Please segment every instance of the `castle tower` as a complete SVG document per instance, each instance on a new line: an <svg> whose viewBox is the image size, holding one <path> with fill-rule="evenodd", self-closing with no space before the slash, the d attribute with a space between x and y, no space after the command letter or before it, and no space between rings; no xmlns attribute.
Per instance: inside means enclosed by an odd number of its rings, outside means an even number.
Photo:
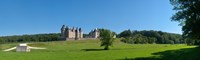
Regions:
<svg viewBox="0 0 200 60"><path fill-rule="evenodd" d="M79 29L79 38L83 38L83 33L80 27Z"/></svg>
<svg viewBox="0 0 200 60"><path fill-rule="evenodd" d="M64 35L65 33L65 39L68 38L69 38L69 32L70 28L67 26L66 25L65 31Z"/></svg>
<svg viewBox="0 0 200 60"><path fill-rule="evenodd" d="M100 33L98 29L96 28L94 31L94 38L98 38L100 35Z"/></svg>
<svg viewBox="0 0 200 60"><path fill-rule="evenodd" d="M65 38L65 26L64 24L61 28L61 38Z"/></svg>
<svg viewBox="0 0 200 60"><path fill-rule="evenodd" d="M79 40L79 32L78 28L76 28L75 33L75 40Z"/></svg>

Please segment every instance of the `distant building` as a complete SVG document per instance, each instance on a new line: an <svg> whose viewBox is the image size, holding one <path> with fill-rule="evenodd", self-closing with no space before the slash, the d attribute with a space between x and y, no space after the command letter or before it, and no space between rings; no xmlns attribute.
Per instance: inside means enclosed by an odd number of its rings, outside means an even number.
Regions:
<svg viewBox="0 0 200 60"><path fill-rule="evenodd" d="M83 33L81 29L82 28L73 28L75 27L71 28L67 27L66 25L66 28L64 24L61 29L61 38L65 40L78 40L82 38L83 38Z"/></svg>
<svg viewBox="0 0 200 60"><path fill-rule="evenodd" d="M20 45L16 47L16 52L30 52L30 48L26 45L28 44L18 44Z"/></svg>
<svg viewBox="0 0 200 60"><path fill-rule="evenodd" d="M88 34L90 36L83 37L83 32L81 28L76 28L72 27L74 28L70 28L67 26L63 25L61 28L61 39L66 40L82 40L91 39L95 39L99 38L100 34L100 32L97 28L93 30Z"/></svg>
<svg viewBox="0 0 200 60"><path fill-rule="evenodd" d="M95 39L100 37L100 32L97 28L93 30L89 33L89 34L88 38L95 38Z"/></svg>

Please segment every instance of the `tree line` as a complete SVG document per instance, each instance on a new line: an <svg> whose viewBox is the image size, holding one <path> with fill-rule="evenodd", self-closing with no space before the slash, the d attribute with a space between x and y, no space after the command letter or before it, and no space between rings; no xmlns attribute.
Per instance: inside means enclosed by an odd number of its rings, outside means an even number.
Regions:
<svg viewBox="0 0 200 60"><path fill-rule="evenodd" d="M118 37L123 38L121 41L126 43L135 44L151 44L155 43L160 44L175 44L186 43L185 38L184 40L180 34L169 33L160 31L152 31L154 30L147 31L145 30L141 31L133 30L135 31L128 30L126 30L124 31L119 34L118 33Z"/></svg>
<svg viewBox="0 0 200 60"><path fill-rule="evenodd" d="M22 35L8 36L4 36L0 37L0 44L9 43L25 42L42 42L55 41L59 41L60 39L60 33L51 33L49 34L40 34L26 35Z"/></svg>
<svg viewBox="0 0 200 60"><path fill-rule="evenodd" d="M117 34L114 32L113 31L114 35L117 35L118 38L122 38L122 40L121 41L126 43L133 44L155 44L153 43L162 44L175 44L186 43L190 45L197 45L199 44L199 40L197 40L186 38L181 38L183 37L179 34L170 33L159 31L155 31L151 30L147 31L145 30L141 31L133 30L134 31L128 30L124 30L126 31L123 31L119 34ZM0 37L0 44L9 43L26 42L40 42L57 41L62 41L62 39L60 39L60 33L52 33L48 34L40 34L26 35L22 35L8 36L4 36ZM100 32L104 31L102 30L104 29L99 29ZM86 36L89 34L84 34L84 36Z"/></svg>

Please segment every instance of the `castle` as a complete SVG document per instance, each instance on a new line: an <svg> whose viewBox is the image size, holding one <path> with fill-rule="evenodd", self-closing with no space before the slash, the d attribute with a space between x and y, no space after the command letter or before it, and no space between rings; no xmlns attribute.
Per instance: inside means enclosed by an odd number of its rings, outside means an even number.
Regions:
<svg viewBox="0 0 200 60"><path fill-rule="evenodd" d="M83 32L81 28L76 28L72 27L74 28L70 28L67 26L63 25L61 28L61 39L66 40L77 40L90 39L94 39L99 38L100 34L99 30L97 28L93 30L89 33L89 36L83 37Z"/></svg>
<svg viewBox="0 0 200 60"><path fill-rule="evenodd" d="M83 33L81 29L82 28L76 28L76 30L73 26L73 28L69 28L67 25L66 28L64 24L61 29L61 38L67 40L80 40L78 39L83 38Z"/></svg>
<svg viewBox="0 0 200 60"><path fill-rule="evenodd" d="M88 38L99 38L100 34L100 32L97 28L93 30L88 34L90 35L86 37Z"/></svg>

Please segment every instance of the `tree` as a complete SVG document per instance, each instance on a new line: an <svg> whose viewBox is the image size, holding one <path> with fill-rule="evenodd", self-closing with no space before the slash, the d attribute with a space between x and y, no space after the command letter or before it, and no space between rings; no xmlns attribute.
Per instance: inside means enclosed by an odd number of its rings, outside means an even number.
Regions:
<svg viewBox="0 0 200 60"><path fill-rule="evenodd" d="M101 44L101 46L105 46L104 49L105 50L109 50L109 46L111 46L112 45L114 40L115 40L114 35L114 33L109 30L105 29L101 30L100 34L101 38L100 36Z"/></svg>
<svg viewBox="0 0 200 60"><path fill-rule="evenodd" d="M156 42L154 41L158 40L154 37L148 37L148 41L149 39L148 43L152 44Z"/></svg>
<svg viewBox="0 0 200 60"><path fill-rule="evenodd" d="M7 36L0 36L0 43L13 43L16 42L14 43L19 42L42 42L55 41L59 41L60 36L59 35L61 34L57 33L53 33L49 34L41 34L27 35L21 35Z"/></svg>
<svg viewBox="0 0 200 60"><path fill-rule="evenodd" d="M199 40L200 38L200 27L199 29L200 23L200 0L170 0L171 4L175 7L172 9L177 11L175 15L172 16L172 21L176 21L180 22L181 27L182 25L183 37L186 37L192 39Z"/></svg>
<svg viewBox="0 0 200 60"><path fill-rule="evenodd" d="M120 33L119 36L120 37L125 37L126 38L132 36L132 33L130 29L128 30L126 30Z"/></svg>
<svg viewBox="0 0 200 60"><path fill-rule="evenodd" d="M160 31L155 31L151 30L147 31L145 30L141 31L133 30L135 31L126 30L124 31L117 36L122 37L123 37L121 41L126 43L133 44L147 44L147 43L151 44L155 43L160 44L173 44L186 43L183 41L185 41L180 34L169 33Z"/></svg>

